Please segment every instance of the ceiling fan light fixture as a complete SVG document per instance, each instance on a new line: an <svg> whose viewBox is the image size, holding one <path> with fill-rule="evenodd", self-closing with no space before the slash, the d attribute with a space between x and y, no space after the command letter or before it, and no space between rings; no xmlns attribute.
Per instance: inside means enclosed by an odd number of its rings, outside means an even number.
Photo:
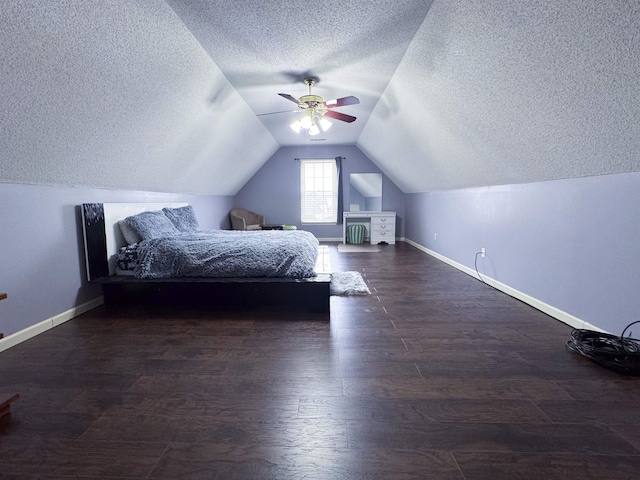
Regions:
<svg viewBox="0 0 640 480"><path fill-rule="evenodd" d="M328 120L324 117L320 117L318 122L323 132L325 132L331 128L332 124L332 122Z"/></svg>
<svg viewBox="0 0 640 480"><path fill-rule="evenodd" d="M319 134L320 133L320 129L318 127L314 122L309 129L309 131L308 129L309 135L314 136Z"/></svg>
<svg viewBox="0 0 640 480"><path fill-rule="evenodd" d="M308 115L306 115L301 119L299 120L300 124L301 127L305 129L310 129L313 124L312 117Z"/></svg>
<svg viewBox="0 0 640 480"><path fill-rule="evenodd" d="M291 124L290 127L295 133L299 133L302 127L301 122L300 120L297 120Z"/></svg>

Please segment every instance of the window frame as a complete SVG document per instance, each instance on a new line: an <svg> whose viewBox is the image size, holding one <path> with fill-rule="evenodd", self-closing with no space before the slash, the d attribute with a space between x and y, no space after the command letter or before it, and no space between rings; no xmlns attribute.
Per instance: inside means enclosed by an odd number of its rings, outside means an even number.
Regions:
<svg viewBox="0 0 640 480"><path fill-rule="evenodd" d="M338 225L338 195L339 191L338 176L338 167L336 159L327 158L325 159L300 159L300 220L303 225ZM311 178L313 185L308 185L308 178ZM316 197L310 202L309 197ZM324 207L328 212L321 212ZM332 172L326 172L327 167ZM318 174L322 168L322 175Z"/></svg>

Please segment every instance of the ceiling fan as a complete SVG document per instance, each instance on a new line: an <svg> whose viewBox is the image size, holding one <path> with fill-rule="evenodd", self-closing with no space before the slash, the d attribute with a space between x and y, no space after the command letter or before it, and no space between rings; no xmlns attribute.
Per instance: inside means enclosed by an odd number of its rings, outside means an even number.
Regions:
<svg viewBox="0 0 640 480"><path fill-rule="evenodd" d="M313 77L308 77L304 81L309 90L308 94L302 96L298 99L288 94L280 93L278 95L297 104L298 110L259 114L258 116L292 112L300 112L305 113L303 117L291 124L291 128L298 133L302 129L307 129L310 135L315 135L330 128L331 124L325 117L349 123L355 122L356 117L332 110L334 108L349 105L354 105L360 103L358 98L354 96L343 97L335 100L324 101L322 97L312 94L311 88L318 80Z"/></svg>

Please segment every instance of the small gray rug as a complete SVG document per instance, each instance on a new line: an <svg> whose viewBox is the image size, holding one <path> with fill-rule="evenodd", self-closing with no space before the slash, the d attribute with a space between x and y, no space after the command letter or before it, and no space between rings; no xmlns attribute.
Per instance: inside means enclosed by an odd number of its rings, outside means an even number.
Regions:
<svg viewBox="0 0 640 480"><path fill-rule="evenodd" d="M336 296L359 295L367 295L371 293L360 273L355 271L348 271L346 272L335 272L331 274L330 290L330 294Z"/></svg>

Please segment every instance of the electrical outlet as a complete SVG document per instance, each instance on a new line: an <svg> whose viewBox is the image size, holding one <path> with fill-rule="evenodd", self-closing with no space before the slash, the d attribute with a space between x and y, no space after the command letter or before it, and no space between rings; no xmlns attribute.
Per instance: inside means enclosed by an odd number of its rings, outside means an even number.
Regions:
<svg viewBox="0 0 640 480"><path fill-rule="evenodd" d="M480 253L481 257L485 257L486 255L486 251L484 247L482 247L480 251Z"/></svg>
<svg viewBox="0 0 640 480"><path fill-rule="evenodd" d="M437 233L434 233L434 240L437 240Z"/></svg>

